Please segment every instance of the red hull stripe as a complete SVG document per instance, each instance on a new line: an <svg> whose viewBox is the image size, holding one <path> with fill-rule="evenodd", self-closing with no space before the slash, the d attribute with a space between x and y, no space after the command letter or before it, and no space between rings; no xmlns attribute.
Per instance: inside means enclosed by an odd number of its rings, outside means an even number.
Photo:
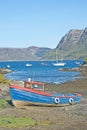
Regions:
<svg viewBox="0 0 87 130"><path fill-rule="evenodd" d="M52 95L43 91L37 90L26 88L19 86L15 86L17 85L10 84L10 87L13 88L21 90L26 90L24 91L32 92L38 94L47 96L51 96Z"/></svg>
<svg viewBox="0 0 87 130"><path fill-rule="evenodd" d="M47 96L51 96L55 98L59 97L59 98L63 97L61 98L68 98L81 97L82 95L83 94L76 93L75 92L73 96L71 95L72 96L68 95L63 95L61 96L57 95L59 96L54 96L51 94L43 91L37 90L32 89L19 86L13 85L15 84L10 84L10 88L18 89L21 90L25 90L26 91L35 93L41 95Z"/></svg>

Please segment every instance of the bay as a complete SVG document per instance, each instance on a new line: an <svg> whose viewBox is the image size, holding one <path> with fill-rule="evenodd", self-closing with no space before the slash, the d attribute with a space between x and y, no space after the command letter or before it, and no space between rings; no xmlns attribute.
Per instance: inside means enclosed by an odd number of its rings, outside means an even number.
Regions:
<svg viewBox="0 0 87 130"><path fill-rule="evenodd" d="M77 60L66 60L63 62L66 62L65 66L53 66L52 63L56 62L54 61L12 61L0 62L0 68L7 68L12 70L12 73L9 73L5 75L8 78L6 79L13 80L22 80L24 81L28 79L28 78L32 78L30 79L38 81L42 82L53 83L59 84L67 81L71 81L76 79L80 77L79 75L78 77L79 72L71 71L60 71L61 68L73 68L77 67L83 63L83 61L81 60L75 61Z"/></svg>

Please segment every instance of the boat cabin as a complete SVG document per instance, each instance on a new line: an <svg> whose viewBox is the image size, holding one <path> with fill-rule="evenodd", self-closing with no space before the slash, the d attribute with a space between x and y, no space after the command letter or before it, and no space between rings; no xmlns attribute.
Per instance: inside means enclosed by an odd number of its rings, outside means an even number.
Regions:
<svg viewBox="0 0 87 130"><path fill-rule="evenodd" d="M35 82L31 81L25 81L24 83L24 87L37 90L44 91L44 87L45 83L36 82L34 81Z"/></svg>

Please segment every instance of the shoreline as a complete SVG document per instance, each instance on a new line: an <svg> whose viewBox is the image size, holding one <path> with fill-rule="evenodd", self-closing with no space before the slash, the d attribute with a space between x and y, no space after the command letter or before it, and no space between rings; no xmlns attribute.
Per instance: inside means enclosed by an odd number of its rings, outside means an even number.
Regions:
<svg viewBox="0 0 87 130"><path fill-rule="evenodd" d="M87 92L87 64L86 66L82 66L77 69L77 71L81 72L79 73L81 74L76 77L81 76L81 78L78 78L72 81L67 81L63 83L59 84L46 84L48 91L53 91L59 93L57 92L62 93L73 93L77 92L78 93L83 93L81 94L87 97L86 90Z"/></svg>
<svg viewBox="0 0 87 130"><path fill-rule="evenodd" d="M66 70L65 68L65 71L69 71L74 70L75 71L76 69L76 71L81 73L79 74L78 74L76 79L74 80L63 82L59 84L51 83L45 83L45 91L51 92L52 94L52 92L57 93L82 93L85 97L86 95L87 94L84 95L85 91L84 93L84 90L87 91L87 84L86 86L87 82L87 64L85 65L83 65L77 68L72 69L68 69ZM2 84L1 83L0 87L0 91L2 91L4 93L4 91L8 93L9 86L6 86L4 83L4 88ZM24 81L12 80L13 84L16 83L17 85L22 83ZM4 71L8 73L9 70L7 69L3 70L5 69L2 69L2 75ZM2 94L4 95L6 94Z"/></svg>
<svg viewBox="0 0 87 130"><path fill-rule="evenodd" d="M18 130L16 129L25 130L52 130L50 129L59 130L86 130L87 128L87 66L82 66L81 70L80 70L82 78L78 79L77 79L74 81L68 81L64 83L58 84L47 84L46 82L46 86L45 91L57 93L81 93L82 95L82 100L77 104L69 106L61 107L51 107L33 106L28 106L24 108L17 108L11 105L2 109L0 109L0 118L1 116L0 122L2 119L3 121L3 116L4 118L3 124L5 122L4 126L0 125L0 129L3 130ZM33 119L36 123L32 126L31 126L28 124L23 127L19 127L18 123L14 125L12 125L12 120L17 119L15 118L19 119L23 118L25 119L29 118ZM9 120L7 120L7 117L11 118L10 122L9 124ZM25 123L26 125L26 120ZM7 126L6 124L7 122Z"/></svg>

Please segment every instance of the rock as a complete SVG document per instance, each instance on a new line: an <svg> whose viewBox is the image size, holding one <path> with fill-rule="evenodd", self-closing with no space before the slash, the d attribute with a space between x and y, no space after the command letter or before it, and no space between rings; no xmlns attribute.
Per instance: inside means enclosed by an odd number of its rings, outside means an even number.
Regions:
<svg viewBox="0 0 87 130"><path fill-rule="evenodd" d="M13 70L2 68L0 68L0 73L2 74L11 73L12 71Z"/></svg>
<svg viewBox="0 0 87 130"><path fill-rule="evenodd" d="M62 71L77 71L81 72L79 71L87 72L87 64L85 64L78 67L74 68L62 68L58 70Z"/></svg>

